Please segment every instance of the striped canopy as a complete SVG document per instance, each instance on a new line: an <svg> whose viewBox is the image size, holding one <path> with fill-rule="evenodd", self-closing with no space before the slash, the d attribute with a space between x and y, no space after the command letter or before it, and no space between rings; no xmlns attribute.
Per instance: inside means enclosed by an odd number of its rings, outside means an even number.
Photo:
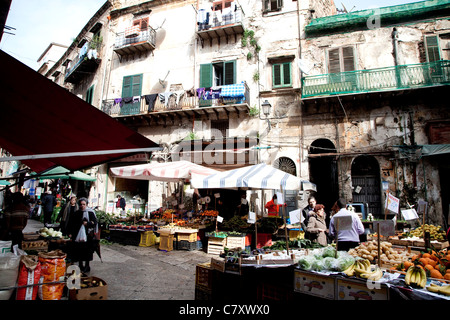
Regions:
<svg viewBox="0 0 450 320"><path fill-rule="evenodd" d="M111 172L118 177L123 178L143 180L150 180L172 182L176 182L185 179L190 179L193 174L201 177L210 175L218 172L218 171L187 161L182 160L178 161L163 163L154 163L135 165L111 168Z"/></svg>
<svg viewBox="0 0 450 320"><path fill-rule="evenodd" d="M283 187L283 190L316 190L316 186L312 183L306 180L303 180L295 176L273 167L265 164L258 164L255 165L227 171L219 172L205 177L194 174L192 175L191 186L198 189L231 188L265 189L279 190Z"/></svg>

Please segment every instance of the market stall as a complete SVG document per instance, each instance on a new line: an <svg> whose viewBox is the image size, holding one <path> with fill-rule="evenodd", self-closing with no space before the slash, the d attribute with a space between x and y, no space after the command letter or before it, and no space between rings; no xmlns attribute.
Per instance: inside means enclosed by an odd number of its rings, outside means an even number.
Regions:
<svg viewBox="0 0 450 320"><path fill-rule="evenodd" d="M183 197L184 184L187 180L191 179L193 174L200 176L207 176L218 172L217 171L191 162L183 160L165 163L152 163L111 168L111 172L118 177L129 179L149 180L180 184L178 195L163 195L163 200L164 206L150 213L150 219L145 219L147 229L143 232L156 232L160 235L159 240L161 250L169 251L173 250L173 239L175 239L175 243L180 244L180 248L192 249L197 248L197 229L202 228L203 225L200 219L194 219L191 211L188 215L188 210L184 210ZM135 224L131 226L118 224L109 227L117 237L118 232L126 231L137 232L144 230ZM137 235L134 240L134 244L144 245ZM191 234L187 239L188 245L185 245L186 237L184 237L185 232ZM142 234L141 236L149 237L147 234ZM131 233L125 233L124 236Z"/></svg>

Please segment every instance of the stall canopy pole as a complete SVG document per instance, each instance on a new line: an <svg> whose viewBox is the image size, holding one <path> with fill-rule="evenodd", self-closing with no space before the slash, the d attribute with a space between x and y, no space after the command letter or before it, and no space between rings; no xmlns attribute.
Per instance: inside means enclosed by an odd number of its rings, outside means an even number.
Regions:
<svg viewBox="0 0 450 320"><path fill-rule="evenodd" d="M287 229L286 211L286 201L285 192L283 189L282 185L280 185L280 189L283 195L283 198L284 204L282 208L283 212L284 227L285 231L286 246L287 250L287 254L289 255L289 239Z"/></svg>

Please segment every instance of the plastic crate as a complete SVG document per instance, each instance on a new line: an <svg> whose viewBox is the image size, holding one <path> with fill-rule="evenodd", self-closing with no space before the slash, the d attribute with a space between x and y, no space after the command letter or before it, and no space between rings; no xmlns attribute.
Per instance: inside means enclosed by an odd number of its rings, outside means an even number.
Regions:
<svg viewBox="0 0 450 320"><path fill-rule="evenodd" d="M181 240L182 241L177 241L177 250L186 250L190 251L198 249L197 248L197 241L193 242Z"/></svg>
<svg viewBox="0 0 450 320"><path fill-rule="evenodd" d="M155 245L156 240L156 236L154 235L153 231L144 231L146 232L141 232L141 237L140 241L139 246L146 247L152 246Z"/></svg>
<svg viewBox="0 0 450 320"><path fill-rule="evenodd" d="M261 248L267 246L272 246L272 234L268 233L258 233L257 236L257 241L256 248Z"/></svg>
<svg viewBox="0 0 450 320"><path fill-rule="evenodd" d="M171 234L160 233L160 239L159 250L166 251L171 251L173 250L174 236L175 235Z"/></svg>
<svg viewBox="0 0 450 320"><path fill-rule="evenodd" d="M210 263L203 263L201 264L197 264L196 269L196 286L203 287L203 288L212 289L213 273L213 268L212 268Z"/></svg>

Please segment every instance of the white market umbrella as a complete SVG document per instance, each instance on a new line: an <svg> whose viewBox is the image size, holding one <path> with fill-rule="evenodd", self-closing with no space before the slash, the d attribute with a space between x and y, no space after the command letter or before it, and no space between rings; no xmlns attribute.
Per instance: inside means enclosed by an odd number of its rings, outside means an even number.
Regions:
<svg viewBox="0 0 450 320"><path fill-rule="evenodd" d="M150 180L170 182L177 182L182 180L189 179L194 175L201 177L210 175L218 172L218 171L187 161L182 160L178 161L163 163L152 163L119 167L111 168L111 172L116 176L122 178L144 180Z"/></svg>
<svg viewBox="0 0 450 320"><path fill-rule="evenodd" d="M249 166L227 171L218 172L208 176L203 176L192 173L191 186L198 189L241 188L255 189L290 190L316 190L315 184L263 163L258 165Z"/></svg>

